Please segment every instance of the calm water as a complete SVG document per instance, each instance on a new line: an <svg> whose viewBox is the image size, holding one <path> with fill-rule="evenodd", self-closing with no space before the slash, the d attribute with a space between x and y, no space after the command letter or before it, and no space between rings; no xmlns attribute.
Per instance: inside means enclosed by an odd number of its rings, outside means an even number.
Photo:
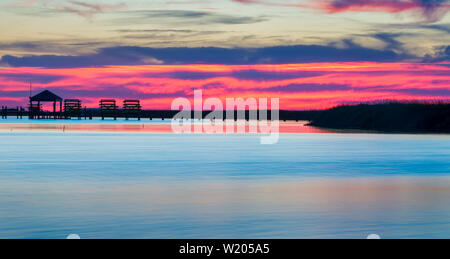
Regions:
<svg viewBox="0 0 450 259"><path fill-rule="evenodd" d="M450 135L323 134L282 134L278 145L260 146L258 136L242 135L189 135L128 133L60 132L16 132L0 131L0 238L63 238L74 232L85 238L365 238L368 234L376 233L385 238L450 238Z"/></svg>

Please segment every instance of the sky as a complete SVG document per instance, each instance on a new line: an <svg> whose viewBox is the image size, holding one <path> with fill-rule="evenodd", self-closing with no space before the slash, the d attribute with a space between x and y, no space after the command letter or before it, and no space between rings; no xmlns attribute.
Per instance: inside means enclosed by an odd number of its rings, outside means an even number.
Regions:
<svg viewBox="0 0 450 259"><path fill-rule="evenodd" d="M47 88L64 98L80 98L87 107L96 107L100 98L141 99L146 109L170 109L171 101L178 97L192 97L194 89L202 89L205 97L225 98L230 97L279 97L281 109L299 110L327 108L342 104L390 100L450 100L450 19L448 15L450 0L292 0L281 1L269 0L175 0L171 1L129 0L3 0L0 4L0 104L9 106L26 105L29 94L29 83L33 84L33 94Z"/></svg>

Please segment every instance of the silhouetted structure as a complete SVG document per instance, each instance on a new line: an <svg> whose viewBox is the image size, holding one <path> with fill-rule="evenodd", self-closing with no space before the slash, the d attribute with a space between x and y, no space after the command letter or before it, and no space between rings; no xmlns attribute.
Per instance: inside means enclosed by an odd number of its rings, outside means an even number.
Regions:
<svg viewBox="0 0 450 259"><path fill-rule="evenodd" d="M387 132L409 132L420 133L424 132L443 133L450 133L450 101L442 102L405 102L401 103L393 102L374 103L355 105L343 105L327 110L305 111L279 111L279 120L285 121L290 120L296 121L303 120L311 121L310 125L314 126L337 129L365 130ZM119 117L127 119L132 118L147 118L151 120L154 118L171 119L180 111L168 110L142 110L140 100L125 100L120 111L114 99L103 99L99 101L100 108L82 108L81 100L75 99L68 99L64 101L64 112L62 108L63 99L50 91L46 90L29 99L28 115L22 107L9 109L5 105L1 107L0 114L2 119L6 119L10 116L16 116L20 118L27 115L30 119L51 118L57 119L86 118L101 117L103 121L107 117L112 117L115 121ZM234 114L234 121L238 118L237 114L245 114L245 120L250 121L250 111L233 111L223 111L222 120L230 120L229 116ZM53 112L42 111L42 102L53 102ZM267 112L267 116L262 115L258 112L257 120L273 120L271 111L261 111ZM201 120L207 116L211 111L202 111ZM191 118L200 119L195 117L196 113L192 110ZM59 111L57 111L57 103L59 103Z"/></svg>
<svg viewBox="0 0 450 259"><path fill-rule="evenodd" d="M141 117L141 115L142 107L139 100L125 100L123 103L123 105L124 115L127 120L130 118L137 118L139 121Z"/></svg>
<svg viewBox="0 0 450 259"><path fill-rule="evenodd" d="M2 119L7 119L8 113L7 108L6 106L2 106L1 109L1 115Z"/></svg>
<svg viewBox="0 0 450 259"><path fill-rule="evenodd" d="M70 119L72 117L78 117L78 119L81 119L82 115L82 109L81 100L75 99L67 99L65 100L64 101L64 116L66 119Z"/></svg>
<svg viewBox="0 0 450 259"><path fill-rule="evenodd" d="M47 90L44 91L32 97L30 97L29 108L29 118L32 119L48 118L52 118L57 119L62 117L62 103L63 99L55 94ZM42 106L41 106L43 102L49 102L53 103L53 112L51 113L47 113L42 110ZM56 105L57 107L57 103L59 103L59 112L57 112Z"/></svg>
<svg viewBox="0 0 450 259"><path fill-rule="evenodd" d="M116 104L116 100L110 99L102 99L100 102L100 111L102 119L103 121L105 117L113 117L115 121L116 120L118 115L118 107Z"/></svg>

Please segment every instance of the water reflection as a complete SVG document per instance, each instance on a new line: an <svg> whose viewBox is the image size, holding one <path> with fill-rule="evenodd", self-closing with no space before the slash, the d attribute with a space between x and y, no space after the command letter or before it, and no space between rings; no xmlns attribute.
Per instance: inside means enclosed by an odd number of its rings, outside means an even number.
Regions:
<svg viewBox="0 0 450 259"><path fill-rule="evenodd" d="M143 122L135 121L102 121L98 120L90 121L79 120L61 121L49 120L43 121L25 122L17 123L17 119L12 123L0 123L0 131L20 132L37 131L62 132L108 132L149 133L171 133L172 131L170 121L147 121ZM330 130L320 129L315 127L307 126L308 121L300 121L296 122L292 121L290 122L280 122L280 133L334 133ZM223 122L218 122L223 128L223 132L226 132L226 128L228 124L233 124L235 129L237 128L236 123L231 122L221 123ZM247 123L245 132L250 132L249 127ZM194 132L195 122L191 127L193 133Z"/></svg>

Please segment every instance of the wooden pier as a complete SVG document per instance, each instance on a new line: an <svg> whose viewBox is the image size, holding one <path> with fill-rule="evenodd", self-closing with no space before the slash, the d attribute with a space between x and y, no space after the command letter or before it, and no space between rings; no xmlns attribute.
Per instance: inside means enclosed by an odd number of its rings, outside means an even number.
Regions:
<svg viewBox="0 0 450 259"><path fill-rule="evenodd" d="M136 118L137 120L146 119L152 120L155 119L171 119L180 111L164 110L143 110L141 104L140 100L124 100L122 108L120 110L115 99L103 99L99 101L99 108L87 108L82 106L82 101L78 99L64 99L49 91L46 90L30 98L28 111L21 107L13 108L9 108L5 106L1 106L1 118L6 119L10 116L16 116L19 120L26 116L30 119L70 119L74 118L81 120L82 118L92 120L95 116L104 120L107 118L111 118L115 120L119 118L123 118L127 120ZM311 120L321 111L284 111L280 110L279 119L283 121L290 120L290 121ZM245 120L250 120L250 112L248 111L234 111L234 117L236 121L238 113L245 114ZM204 119L211 111L203 111L201 118L195 118L196 114L193 110L190 118ZM52 104L52 111L43 111L42 104L46 102ZM229 114L228 110L223 112L222 120L226 120ZM270 111L267 111L267 118L264 119L272 120ZM257 119L260 120L259 112L257 112L258 116Z"/></svg>

